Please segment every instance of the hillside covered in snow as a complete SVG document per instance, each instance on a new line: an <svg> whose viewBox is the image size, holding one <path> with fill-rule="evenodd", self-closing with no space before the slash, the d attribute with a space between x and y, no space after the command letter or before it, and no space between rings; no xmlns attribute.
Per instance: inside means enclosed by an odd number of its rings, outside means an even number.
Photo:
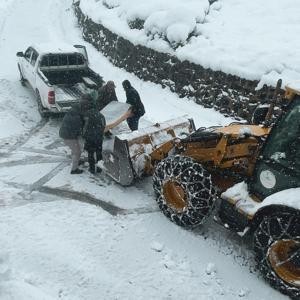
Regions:
<svg viewBox="0 0 300 300"><path fill-rule="evenodd" d="M270 286L257 270L251 243L214 222L212 217L202 226L193 230L186 230L177 226L165 217L156 204L151 177L139 180L129 187L120 186L107 175L105 171L95 176L89 173L87 162L82 166L83 174L70 175L71 154L58 133L63 118L40 119L35 91L28 85L22 87L15 52L26 50L31 44L52 43L82 44L86 46L91 67L102 75L105 81L114 80L119 101L124 102L126 97L121 82L127 78L138 91L145 106L146 113L141 120L141 129L150 123L154 124L187 115L194 120L196 127L223 126L235 121L210 108L205 108L150 81L144 81L124 69L115 67L110 60L82 38L82 32L72 8L73 0L0 0L0 55L1 59L0 78L0 300L180 300L287 300L288 298ZM287 80L299 77L299 40L295 39L299 26L299 4L294 0L279 1L275 0L258 1L222 0L210 4L205 0L153 0L149 1L133 0L81 0L81 7L85 12L115 32L136 43L141 43L153 48L187 58L212 68L270 81L278 75L285 75ZM121 127L113 130L129 130L125 121Z"/></svg>
<svg viewBox="0 0 300 300"><path fill-rule="evenodd" d="M275 86L277 79L282 78L284 84L300 78L300 40L296 38L300 28L300 2L296 0L289 0L285 1L273 0L260 1L226 0L211 1L207 0L154 0L150 1L130 0L80 0L80 6L82 11L96 22L101 23L109 29L136 44L141 44L159 51L171 53L182 60L188 60L217 71L221 71L247 79L260 81L259 88L266 84Z"/></svg>

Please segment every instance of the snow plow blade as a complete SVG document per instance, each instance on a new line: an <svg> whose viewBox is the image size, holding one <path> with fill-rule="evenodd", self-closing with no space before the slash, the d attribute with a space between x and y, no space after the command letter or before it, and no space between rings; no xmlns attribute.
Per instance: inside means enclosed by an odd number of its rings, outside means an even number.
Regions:
<svg viewBox="0 0 300 300"><path fill-rule="evenodd" d="M163 145L177 138L183 138L185 137L195 130L193 119L182 117L157 124L132 132L125 134L121 134L114 137L110 144L105 144L103 148L103 160L106 171L112 178L123 186L127 186L133 183L134 179L149 174L146 165L151 163L151 153Z"/></svg>

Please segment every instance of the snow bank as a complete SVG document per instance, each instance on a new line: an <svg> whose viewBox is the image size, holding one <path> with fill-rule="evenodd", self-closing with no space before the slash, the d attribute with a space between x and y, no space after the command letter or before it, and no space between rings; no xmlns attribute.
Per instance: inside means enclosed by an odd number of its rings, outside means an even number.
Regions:
<svg viewBox="0 0 300 300"><path fill-rule="evenodd" d="M0 112L0 139L10 137L10 136L20 134L24 132L24 125L19 118L16 117L6 111L7 112ZM11 124L11 126L7 127L7 124Z"/></svg>
<svg viewBox="0 0 300 300"><path fill-rule="evenodd" d="M267 197L261 202L257 202L253 200L249 194L247 185L244 181L236 184L232 187L225 191L221 196L224 199L231 199L236 204L234 204L236 208L240 208L248 214L253 215L261 208L273 205L282 205L300 210L300 205L299 201L300 197L300 188L293 188L281 191L273 194Z"/></svg>
<svg viewBox="0 0 300 300"><path fill-rule="evenodd" d="M107 0L103 1L89 0L81 0L80 6L83 12L91 17L95 22L99 22L114 32L128 39L135 44L141 44L162 52L172 53L182 60L188 60L214 70L232 74L251 80L260 80L258 88L266 84L275 86L278 79L282 77L284 85L289 82L300 78L300 40L295 37L300 28L300 2L296 0L266 0L262 6L260 0L247 1L237 0L220 0L210 5L207 0L184 0L155 0L144 2L137 0ZM133 20L140 21L136 27L132 26Z"/></svg>
<svg viewBox="0 0 300 300"><path fill-rule="evenodd" d="M300 188L292 188L290 189L284 190L276 193L267 197L263 202L257 206L257 209L259 209L266 206L274 204L288 206L299 210L300 209L300 205L299 201L300 197Z"/></svg>
<svg viewBox="0 0 300 300"><path fill-rule="evenodd" d="M170 45L176 46L185 44L189 37L196 29L197 23L204 22L204 20L209 8L209 4L208 0L188 0L184 1L180 0L165 1L155 0L146 3L138 0L107 0L103 1L89 0L85 0L80 3L81 10L86 14L90 16L96 21L102 23L113 31L129 39L134 43L148 44L154 46L157 50L168 51L172 51ZM143 29L142 33L135 28ZM138 26L134 25L137 21Z"/></svg>

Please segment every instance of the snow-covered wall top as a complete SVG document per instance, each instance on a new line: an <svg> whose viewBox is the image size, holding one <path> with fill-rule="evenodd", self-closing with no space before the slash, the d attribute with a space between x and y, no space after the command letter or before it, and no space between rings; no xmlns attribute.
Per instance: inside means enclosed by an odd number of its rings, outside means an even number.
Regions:
<svg viewBox="0 0 300 300"><path fill-rule="evenodd" d="M101 23L112 31L136 44L141 44L159 51L173 54L182 60L187 60L216 71L221 71L251 80L260 80L259 88L264 84L275 86L278 78L282 78L284 84L300 78L300 40L296 37L300 30L300 0L267 0L263 1L259 0L246 1L242 0L221 0L217 1L199 0L151 0L147 1L133 0L80 0L80 7L82 11L96 22Z"/></svg>

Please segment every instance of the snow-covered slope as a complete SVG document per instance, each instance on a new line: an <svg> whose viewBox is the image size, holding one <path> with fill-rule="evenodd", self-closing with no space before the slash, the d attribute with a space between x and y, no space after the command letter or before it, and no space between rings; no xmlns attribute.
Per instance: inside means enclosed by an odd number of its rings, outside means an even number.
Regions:
<svg viewBox="0 0 300 300"><path fill-rule="evenodd" d="M162 1L156 0L149 1L131 0L107 0L103 1L91 0L81 0L81 9L96 22L100 22L113 31L136 44L142 44L160 51L172 53L183 60L188 60L214 70L218 70L252 80L260 80L259 89L264 83L276 86L277 79L282 78L284 84L300 78L300 42L296 35L300 28L300 2L296 0L268 0L264 1L256 0L251 1L235 0L217 0L210 6L208 0L166 0ZM139 29L129 28L134 20L139 20ZM175 45L180 47L174 49Z"/></svg>
<svg viewBox="0 0 300 300"><path fill-rule="evenodd" d="M69 174L70 157L66 148L57 135L61 120L56 118L41 123L37 111L37 107L32 90L20 86L15 54L32 43L49 42L84 43L72 12L70 0L1 0L0 19L0 102L1 112L0 163L0 300L45 300L62 299L66 300L133 299L225 299L272 299L287 299L267 285L255 271L252 255L248 244L213 223L209 223L197 231L186 231L169 222L157 208L152 191L150 177L127 188L119 186L103 173L97 177L90 175L85 165L83 174L74 176ZM122 80L129 79L140 93L146 107L146 113L141 124L161 121L187 113L194 118L197 126L224 125L231 121L213 110L205 109L186 99L180 99L168 91L148 82L142 82L130 74L113 66L90 45L86 44L92 65L106 80L113 79L117 86L117 94L122 102L125 97L121 85Z"/></svg>

